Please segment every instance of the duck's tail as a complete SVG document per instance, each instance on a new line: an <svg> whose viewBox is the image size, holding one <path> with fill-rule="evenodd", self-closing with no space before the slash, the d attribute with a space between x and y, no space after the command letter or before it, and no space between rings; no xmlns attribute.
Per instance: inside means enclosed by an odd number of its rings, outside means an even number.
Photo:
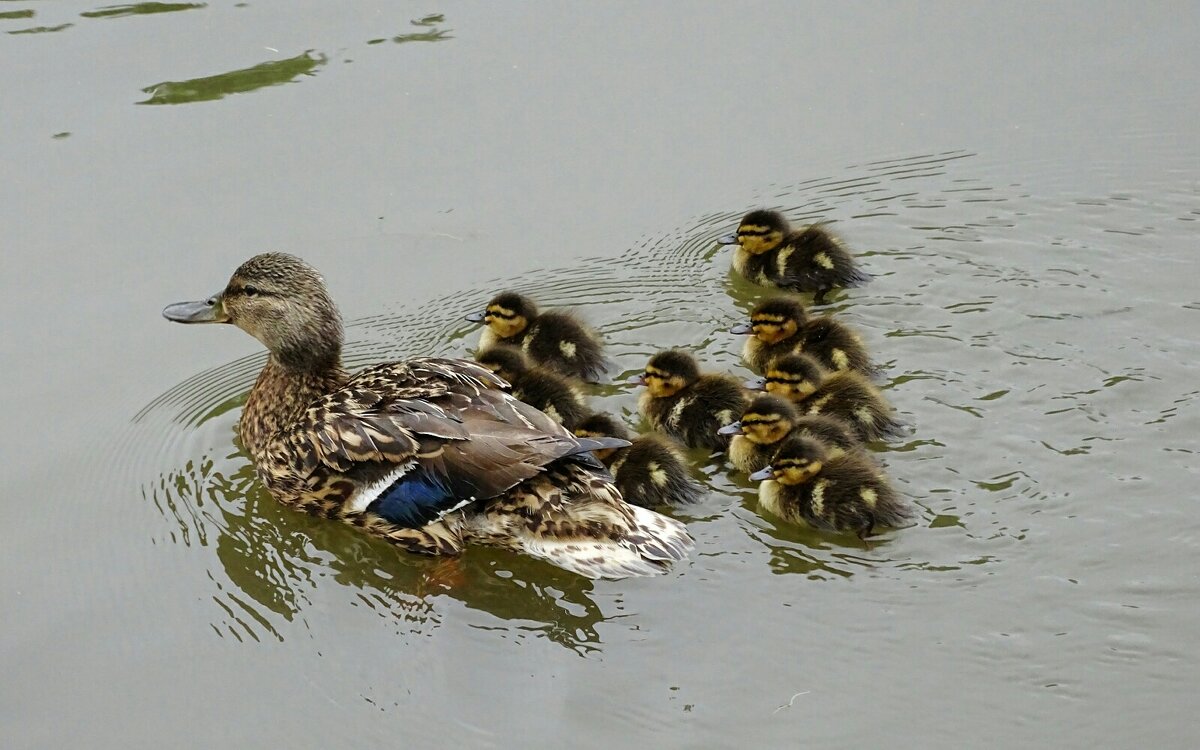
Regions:
<svg viewBox="0 0 1200 750"><path fill-rule="evenodd" d="M681 523L655 512L625 503L611 482L576 465L565 463L556 465L553 470L525 482L502 497L488 503L481 512L466 519L465 535L472 540L512 548L589 578L614 579L664 574L673 562L685 559L695 543Z"/></svg>

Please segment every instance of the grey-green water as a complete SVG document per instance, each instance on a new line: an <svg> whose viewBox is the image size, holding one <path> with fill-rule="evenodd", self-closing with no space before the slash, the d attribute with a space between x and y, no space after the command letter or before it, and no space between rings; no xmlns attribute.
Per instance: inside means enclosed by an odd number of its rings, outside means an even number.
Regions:
<svg viewBox="0 0 1200 750"><path fill-rule="evenodd" d="M0 747L465 746L857 747L895 742L933 747L1194 747L1199 609L1195 378L1200 167L1200 31L1194 6L901 4L643 4L153 3L118 6L36 1L0 3L3 296L5 521L0 532ZM349 362L469 351L476 334L460 317L502 286L518 286L549 304L576 305L600 328L625 371L662 345L692 345L710 368L739 371L737 339L723 332L761 293L732 276L714 239L755 204L833 221L878 278L833 300L888 368L889 394L915 432L879 455L921 511L920 523L873 546L782 526L757 513L751 487L716 463L697 464L712 492L682 516L699 542L693 559L662 579L594 583L503 552L476 550L450 563L407 556L345 528L282 511L257 485L232 439L241 400L261 361L255 342L234 330L171 327L157 315L164 303L214 292L243 258L266 249L289 249L321 268L348 318ZM614 386L595 403L631 413L636 395Z"/></svg>

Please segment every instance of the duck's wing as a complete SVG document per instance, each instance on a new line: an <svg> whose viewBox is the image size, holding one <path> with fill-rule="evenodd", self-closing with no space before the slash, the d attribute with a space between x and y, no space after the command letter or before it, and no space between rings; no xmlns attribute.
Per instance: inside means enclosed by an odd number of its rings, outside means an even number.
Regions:
<svg viewBox="0 0 1200 750"><path fill-rule="evenodd" d="M349 381L345 386L313 403L271 446L276 455L293 457L291 469L301 482L318 474L339 474L357 486L349 501L351 512L370 510L393 522L409 526L421 526L468 502L494 497L542 471L546 465L562 457L585 450L576 438L547 416L501 390L508 384L488 371L464 360L423 359L371 367Z"/></svg>

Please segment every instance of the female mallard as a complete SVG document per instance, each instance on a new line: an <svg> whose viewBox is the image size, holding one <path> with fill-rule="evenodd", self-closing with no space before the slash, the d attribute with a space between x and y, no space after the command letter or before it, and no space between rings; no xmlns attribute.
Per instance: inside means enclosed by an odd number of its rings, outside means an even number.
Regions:
<svg viewBox="0 0 1200 750"><path fill-rule="evenodd" d="M691 504L697 500L703 488L688 473L684 459L667 438L653 434L635 436L622 424L607 413L595 413L580 422L575 429L575 435L585 438L616 438L630 441L629 447L600 449L593 452L609 469L622 496L628 502L645 507Z"/></svg>
<svg viewBox="0 0 1200 750"><path fill-rule="evenodd" d="M728 455L735 468L744 472L755 472L770 464L782 442L791 435L797 434L815 437L828 444L831 457L861 448L861 443L848 424L840 418L820 415L800 415L791 403L775 395L761 394L751 400L738 421L720 429L718 433L733 436L729 446Z"/></svg>
<svg viewBox="0 0 1200 750"><path fill-rule="evenodd" d="M695 359L687 352L676 349L656 353L649 361L643 372L629 378L628 384L648 386L639 399L639 411L651 425L671 435L691 448L724 449L728 443L728 437L718 434L719 429L733 422L745 404L745 395L740 383L729 375L701 374Z"/></svg>
<svg viewBox="0 0 1200 750"><path fill-rule="evenodd" d="M860 337L853 329L831 316L810 317L804 305L798 300L785 297L776 297L761 302L751 311L750 322L737 325L730 329L731 334L750 335L743 348L743 358L747 365L758 372L763 372L773 359L783 355L802 351L815 357L831 371L853 370L870 375L875 369Z"/></svg>
<svg viewBox="0 0 1200 750"><path fill-rule="evenodd" d="M605 373L606 365L601 342L597 334L569 313L560 311L540 312L536 304L526 296L513 292L502 292L488 303L484 312L473 313L466 316L466 321L486 324L480 336L479 348L487 348L495 344L507 344L520 347L534 363L589 382L598 382Z"/></svg>
<svg viewBox="0 0 1200 750"><path fill-rule="evenodd" d="M760 505L769 512L787 521L835 531L853 531L864 541L878 527L899 527L911 519L911 510L900 498L880 468L859 452L847 452L836 458L830 458L827 446L820 441L809 437L793 436L783 443L770 465L750 476L751 480L762 481L759 490Z"/></svg>
<svg viewBox="0 0 1200 750"><path fill-rule="evenodd" d="M735 233L720 238L719 243L737 245L733 260L734 269L748 280L757 284L802 292L817 292L814 302L822 303L827 292L836 287L858 287L871 280L871 276L860 269L842 241L821 225L813 224L793 230L784 216L777 211L755 210L745 215Z"/></svg>
<svg viewBox="0 0 1200 750"><path fill-rule="evenodd" d="M301 260L283 253L266 253L242 263L223 291L205 301L170 304L162 314L181 323L232 323L261 341L271 353L247 400L240 424L241 439L266 487L281 504L351 524L417 553L458 554L468 542L479 542L519 550L585 576L614 578L663 572L672 561L683 559L693 542L679 522L625 503L590 450L613 442L582 441L541 412L511 397L500 378L469 361L431 358L375 365L351 377L340 364L343 333L340 316L319 274Z"/></svg>
<svg viewBox="0 0 1200 750"><path fill-rule="evenodd" d="M813 357L803 354L790 354L774 359L769 366L764 377L745 383L750 390L763 390L790 400L802 413L813 415L833 415L849 422L862 440L881 440L901 435L904 430L903 424L896 419L893 408L881 392L862 375L854 371L829 372Z"/></svg>
<svg viewBox="0 0 1200 750"><path fill-rule="evenodd" d="M552 371L532 365L522 351L513 346L497 345L478 351L475 356L476 361L508 382L512 388L512 394L520 400L544 412L570 430L589 413L582 396L570 380Z"/></svg>

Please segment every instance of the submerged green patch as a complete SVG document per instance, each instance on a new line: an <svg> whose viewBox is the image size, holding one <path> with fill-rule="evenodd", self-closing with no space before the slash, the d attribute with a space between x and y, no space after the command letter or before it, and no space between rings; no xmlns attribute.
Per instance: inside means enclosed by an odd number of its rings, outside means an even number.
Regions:
<svg viewBox="0 0 1200 750"><path fill-rule="evenodd" d="M95 11L80 12L81 16L90 18L113 17L121 17L135 15L163 13L203 8L207 7L207 3L175 3L144 2L121 5L107 6Z"/></svg>
<svg viewBox="0 0 1200 750"><path fill-rule="evenodd" d="M243 93L266 87L288 83L303 75L313 75L316 68L326 62L326 57L308 51L292 58L267 62L247 68L195 79L161 82L142 89L149 97L138 104L176 104L217 100L231 94Z"/></svg>

